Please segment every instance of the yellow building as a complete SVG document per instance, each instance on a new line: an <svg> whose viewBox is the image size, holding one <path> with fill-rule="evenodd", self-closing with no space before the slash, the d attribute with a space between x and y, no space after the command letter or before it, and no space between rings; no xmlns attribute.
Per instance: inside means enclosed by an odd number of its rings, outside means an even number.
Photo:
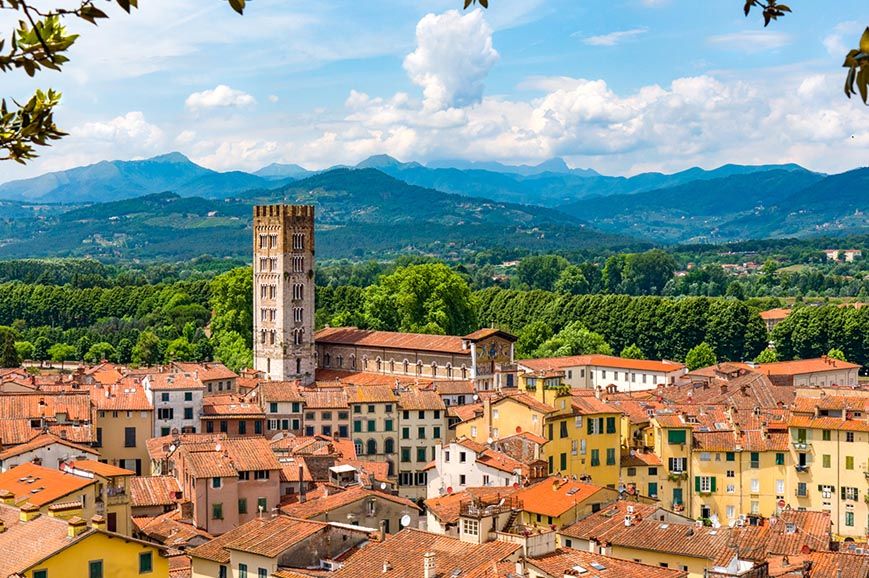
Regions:
<svg viewBox="0 0 869 578"><path fill-rule="evenodd" d="M689 484L692 438L692 425L686 422L682 414L658 414L651 420L651 426L654 431L654 452L661 460L663 468L661 486L659 490L659 497L666 508L678 512L691 512L691 488Z"/></svg>
<svg viewBox="0 0 869 578"><path fill-rule="evenodd" d="M91 387L91 398L96 410L96 446L100 449L101 460L116 466L134 471L136 475L150 475L148 452L146 442L153 435L153 409L141 384L130 378L125 378L117 384L104 386L95 385Z"/></svg>
<svg viewBox="0 0 869 578"><path fill-rule="evenodd" d="M133 532L133 527L131 521L131 506L129 486L129 480L134 476L134 472L105 463L89 460L69 461L61 466L62 471L81 477L96 480L95 514L105 517L108 531L130 536Z"/></svg>
<svg viewBox="0 0 869 578"><path fill-rule="evenodd" d="M25 509L33 509L37 512L47 515L52 507L57 506L69 507L88 519L96 513L97 493L98 481L90 477L80 476L58 470L37 465L33 463L25 463L0 474L0 499L7 505Z"/></svg>
<svg viewBox="0 0 869 578"><path fill-rule="evenodd" d="M550 441L544 446L543 458L548 462L549 473L559 473L613 488L619 483L620 471L621 426L621 411L592 396L560 395L554 399L555 411L547 416L545 421L546 429L544 436Z"/></svg>
<svg viewBox="0 0 869 578"><path fill-rule="evenodd" d="M351 429L357 456L364 456L367 461L387 462L389 478L397 475L395 466L397 462L398 448L397 440L399 433L398 397L390 386L380 385L370 385L368 386L355 386L347 388L348 402L351 408Z"/></svg>
<svg viewBox="0 0 869 578"><path fill-rule="evenodd" d="M707 519L714 518L724 525L735 523L749 515L769 517L780 513L779 501L787 498L787 483L790 472L790 460L787 431L783 429L771 430L764 427L756 430L743 430L738 428L728 431L702 431L698 428L692 432L693 446L690 467L692 473L691 486L692 496L690 513L692 517Z"/></svg>
<svg viewBox="0 0 869 578"><path fill-rule="evenodd" d="M659 457L650 451L631 449L622 451L620 462L620 477L629 495L641 495L657 500L659 496L663 474L662 462Z"/></svg>
<svg viewBox="0 0 869 578"><path fill-rule="evenodd" d="M28 513L9 506L0 505L0 551L14 554L0 556L0 576L22 576L28 578L64 578L68 577L95 578L129 578L146 576L150 578L169 578L169 565L163 547L103 530L101 517L93 518L91 527L80 517L63 520L38 513Z"/></svg>
<svg viewBox="0 0 869 578"><path fill-rule="evenodd" d="M614 489L583 483L560 477L551 477L514 494L513 499L518 502L521 509L519 521L522 525L532 527L551 527L562 528L574 523L578 519L598 511L606 505L618 499L618 492Z"/></svg>
<svg viewBox="0 0 869 578"><path fill-rule="evenodd" d="M545 417L554 411L554 407L540 401L533 396L526 393L514 393L484 399L482 406L482 412L469 419L461 422L455 426L455 437L459 439L464 437L483 444L489 443L489 438L493 441L511 436L518 432L529 432L544 438L545 430Z"/></svg>
<svg viewBox="0 0 869 578"><path fill-rule="evenodd" d="M867 416L869 397L853 397L828 395L820 398L799 397L795 400L792 416L788 424L791 438L791 456L793 467L789 468L792 493L786 500L795 508L830 512L833 533L839 536L862 539L866 536L869 523L869 491L866 486L869 479L869 423Z"/></svg>

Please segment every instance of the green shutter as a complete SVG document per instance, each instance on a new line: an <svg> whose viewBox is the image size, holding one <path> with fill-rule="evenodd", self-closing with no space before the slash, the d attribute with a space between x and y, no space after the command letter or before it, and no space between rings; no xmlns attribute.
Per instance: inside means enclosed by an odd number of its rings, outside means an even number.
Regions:
<svg viewBox="0 0 869 578"><path fill-rule="evenodd" d="M677 430L668 430L668 444L685 444L687 439L686 430L682 429Z"/></svg>
<svg viewBox="0 0 869 578"><path fill-rule="evenodd" d="M716 492L716 477L711 477L711 492Z"/></svg>
<svg viewBox="0 0 869 578"><path fill-rule="evenodd" d="M695 476L695 492L699 493L700 491L700 478L699 476Z"/></svg>
<svg viewBox="0 0 869 578"><path fill-rule="evenodd" d="M587 423L587 432L588 434L592 434L594 425L593 419L588 419L586 423Z"/></svg>

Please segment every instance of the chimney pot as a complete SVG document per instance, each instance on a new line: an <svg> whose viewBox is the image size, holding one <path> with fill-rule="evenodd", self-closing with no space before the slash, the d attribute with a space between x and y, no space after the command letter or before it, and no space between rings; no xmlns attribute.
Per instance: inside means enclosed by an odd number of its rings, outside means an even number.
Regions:
<svg viewBox="0 0 869 578"><path fill-rule="evenodd" d="M423 578L435 578L435 552L426 552L424 555L424 573Z"/></svg>

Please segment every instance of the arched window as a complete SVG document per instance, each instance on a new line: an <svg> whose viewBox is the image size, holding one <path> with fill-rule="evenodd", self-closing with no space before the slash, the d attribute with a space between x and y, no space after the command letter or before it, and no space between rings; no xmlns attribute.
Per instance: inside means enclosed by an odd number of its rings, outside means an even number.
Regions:
<svg viewBox="0 0 869 578"><path fill-rule="evenodd" d="M463 364L461 368L461 378L463 379L467 379L467 369L465 365Z"/></svg>
<svg viewBox="0 0 869 578"><path fill-rule="evenodd" d="M391 359L390 358L389 365L389 369L390 373L394 373L395 371L395 361Z"/></svg>
<svg viewBox="0 0 869 578"><path fill-rule="evenodd" d="M369 361L367 356L363 356L362 361L363 370L367 370L368 368L368 361Z"/></svg>
<svg viewBox="0 0 869 578"><path fill-rule="evenodd" d="M447 377L451 378L453 375L452 371L452 367L451 363L447 363L446 366L446 373Z"/></svg>
<svg viewBox="0 0 869 578"><path fill-rule="evenodd" d="M389 454L394 453L395 450L394 445L394 440L391 438L386 438L384 442L384 453Z"/></svg>
<svg viewBox="0 0 869 578"><path fill-rule="evenodd" d="M437 362L432 362L431 365L431 373L432 377L436 377L437 375L438 366Z"/></svg>
<svg viewBox="0 0 869 578"><path fill-rule="evenodd" d="M328 352L324 354L324 365L325 367L329 367L331 362L331 356Z"/></svg>
<svg viewBox="0 0 869 578"><path fill-rule="evenodd" d="M369 455L375 455L377 452L377 444L376 440L370 438L367 442L366 453Z"/></svg>
<svg viewBox="0 0 869 578"><path fill-rule="evenodd" d="M338 355L336 358L338 368L343 368L343 357L342 355Z"/></svg>
<svg viewBox="0 0 869 578"><path fill-rule="evenodd" d="M422 375L422 371L423 365L421 361L418 361L416 365L416 374L418 375Z"/></svg>
<svg viewBox="0 0 869 578"><path fill-rule="evenodd" d="M356 368L356 358L355 354L351 354L350 357L350 364L351 368L355 370Z"/></svg>
<svg viewBox="0 0 869 578"><path fill-rule="evenodd" d="M376 359L376 371L379 372L381 371L382 367L382 361L380 357L378 356Z"/></svg>
<svg viewBox="0 0 869 578"><path fill-rule="evenodd" d="M354 440L355 452L356 450L357 455L363 455L363 443L361 439L358 439Z"/></svg>
<svg viewBox="0 0 869 578"><path fill-rule="evenodd" d="M408 360L405 359L403 362L403 373L407 374L409 371L409 364Z"/></svg>

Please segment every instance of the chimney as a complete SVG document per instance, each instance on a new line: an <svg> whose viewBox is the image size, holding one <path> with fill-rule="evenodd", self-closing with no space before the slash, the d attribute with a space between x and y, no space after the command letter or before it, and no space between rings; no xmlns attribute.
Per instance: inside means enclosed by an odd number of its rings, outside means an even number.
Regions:
<svg viewBox="0 0 869 578"><path fill-rule="evenodd" d="M722 383L720 386L720 390L722 394L728 393L727 392L727 383Z"/></svg>
<svg viewBox="0 0 869 578"><path fill-rule="evenodd" d="M302 465L299 465L299 503L306 503L306 490L303 475L304 470Z"/></svg>
<svg viewBox="0 0 869 578"><path fill-rule="evenodd" d="M435 578L435 552L426 552L424 555L424 571L423 578Z"/></svg>
<svg viewBox="0 0 869 578"><path fill-rule="evenodd" d="M19 520L22 522L28 522L40 516L39 508L30 502L27 502L20 507L20 513Z"/></svg>
<svg viewBox="0 0 869 578"><path fill-rule="evenodd" d="M95 530L101 530L106 531L106 521L104 517L100 515L95 515L91 518L90 523L91 527Z"/></svg>
<svg viewBox="0 0 869 578"><path fill-rule="evenodd" d="M85 520L77 516L68 519L68 538L74 538L79 536L89 529Z"/></svg>
<svg viewBox="0 0 869 578"><path fill-rule="evenodd" d="M386 522L385 520L381 520L379 524L379 539L381 542L385 541L386 535Z"/></svg>
<svg viewBox="0 0 869 578"><path fill-rule="evenodd" d="M384 561L383 566L382 573L388 573L392 568L391 563L388 560Z"/></svg>
<svg viewBox="0 0 869 578"><path fill-rule="evenodd" d="M15 501L15 496L11 491L7 490L0 490L0 502L6 505L14 505Z"/></svg>

